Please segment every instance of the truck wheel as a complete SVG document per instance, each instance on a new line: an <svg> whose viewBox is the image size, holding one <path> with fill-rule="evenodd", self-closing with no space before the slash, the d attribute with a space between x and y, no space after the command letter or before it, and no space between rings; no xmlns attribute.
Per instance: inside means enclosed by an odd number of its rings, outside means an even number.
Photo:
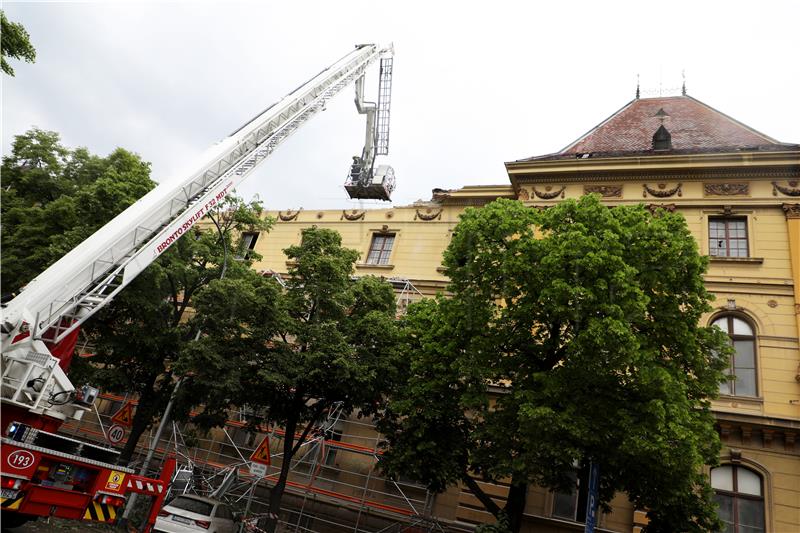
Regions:
<svg viewBox="0 0 800 533"><path fill-rule="evenodd" d="M7 528L16 528L21 526L27 522L33 520L37 518L36 516L24 514L16 512L3 512L1 518L3 531Z"/></svg>

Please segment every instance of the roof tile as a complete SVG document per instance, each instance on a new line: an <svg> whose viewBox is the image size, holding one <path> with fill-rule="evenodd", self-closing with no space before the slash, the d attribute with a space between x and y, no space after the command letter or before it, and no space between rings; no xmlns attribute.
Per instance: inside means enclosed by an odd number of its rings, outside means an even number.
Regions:
<svg viewBox="0 0 800 533"><path fill-rule="evenodd" d="M530 159L558 159L588 155L596 157L632 154L661 154L665 151L653 151L653 134L663 124L671 135L671 152L714 152L724 150L758 149L762 148L778 149L794 146L781 143L745 125L707 105L689 96L676 96L654 98L636 99L558 153L535 157Z"/></svg>

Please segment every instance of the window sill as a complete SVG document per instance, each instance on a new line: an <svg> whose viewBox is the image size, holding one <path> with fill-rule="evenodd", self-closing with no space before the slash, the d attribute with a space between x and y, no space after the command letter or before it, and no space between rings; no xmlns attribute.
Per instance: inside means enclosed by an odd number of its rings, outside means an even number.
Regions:
<svg viewBox="0 0 800 533"><path fill-rule="evenodd" d="M764 258L754 257L731 257L713 256L709 256L711 263L728 263L751 264L761 264L764 262Z"/></svg>
<svg viewBox="0 0 800 533"><path fill-rule="evenodd" d="M392 264L376 264L362 263L358 263L354 266L358 269L371 269L388 270L392 270L395 266Z"/></svg>
<svg viewBox="0 0 800 533"><path fill-rule="evenodd" d="M763 397L745 396L737 396L724 394L720 394L718 398L713 401L724 404L730 407L737 407L750 405L751 406L759 406L763 405L764 401Z"/></svg>

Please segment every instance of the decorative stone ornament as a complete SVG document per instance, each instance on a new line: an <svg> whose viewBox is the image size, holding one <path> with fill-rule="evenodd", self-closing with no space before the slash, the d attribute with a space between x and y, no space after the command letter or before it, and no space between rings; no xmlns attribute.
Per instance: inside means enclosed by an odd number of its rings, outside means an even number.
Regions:
<svg viewBox="0 0 800 533"><path fill-rule="evenodd" d="M773 189L773 195L776 196L778 191L785 195L790 196L800 196L800 188L797 188L799 182L795 180L788 181L788 186L783 186L776 182L772 181Z"/></svg>
<svg viewBox="0 0 800 533"><path fill-rule="evenodd" d="M600 194L604 198L622 198L622 185L588 185L584 187L584 194L588 194L595 193Z"/></svg>
<svg viewBox="0 0 800 533"><path fill-rule="evenodd" d="M278 216L280 220L286 222L296 220L299 214L299 212L303 209L299 209L295 211L291 210L287 210L285 214L281 211L278 212Z"/></svg>
<svg viewBox="0 0 800 533"><path fill-rule="evenodd" d="M789 219L800 218L800 203L792 203L794 204L787 203L783 203L782 206L786 218Z"/></svg>
<svg viewBox="0 0 800 533"><path fill-rule="evenodd" d="M658 198L666 198L677 194L678 197L682 197L682 183L678 183L674 188L667 189L665 183L658 183L656 188L652 188L647 184L643 184L643 197L647 197L648 194Z"/></svg>
<svg viewBox="0 0 800 533"><path fill-rule="evenodd" d="M365 216L366 211L364 210L361 211L354 209L349 212L347 210L343 210L340 219L341 220L355 221L362 220Z"/></svg>
<svg viewBox="0 0 800 533"><path fill-rule="evenodd" d="M704 186L704 191L706 195L719 196L743 196L749 194L749 183L706 183Z"/></svg>
<svg viewBox="0 0 800 533"><path fill-rule="evenodd" d="M651 212L652 215L656 215L660 209L670 212L675 212L676 208L676 204L649 204L645 207Z"/></svg>
<svg viewBox="0 0 800 533"><path fill-rule="evenodd" d="M431 221L438 218L440 221L443 210L442 207L435 211L431 208L426 208L422 213L417 207L414 219L415 220L419 219L425 221Z"/></svg>
<svg viewBox="0 0 800 533"><path fill-rule="evenodd" d="M545 187L545 191L543 192L537 190L536 187L533 187L533 191L536 197L546 200L553 199L560 195L563 200L564 196L564 192L567 186L562 186L558 189L554 191L553 186L549 185Z"/></svg>

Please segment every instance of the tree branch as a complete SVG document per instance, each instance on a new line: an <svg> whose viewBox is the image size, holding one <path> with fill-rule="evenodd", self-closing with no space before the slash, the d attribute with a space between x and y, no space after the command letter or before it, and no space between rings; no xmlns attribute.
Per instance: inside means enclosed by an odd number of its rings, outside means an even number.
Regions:
<svg viewBox="0 0 800 533"><path fill-rule="evenodd" d="M502 510L494 500L480 488L476 480L466 473L462 474L462 480L481 503L495 518L499 518Z"/></svg>
<svg viewBox="0 0 800 533"><path fill-rule="evenodd" d="M172 299L174 314L177 315L179 321L181 314L179 309L178 298L178 291L174 280L170 274L167 274L166 278L170 286L170 291Z"/></svg>
<svg viewBox="0 0 800 533"><path fill-rule="evenodd" d="M292 451L292 457L297 452L304 442L314 424L314 423L321 414L325 407L324 402L320 401L314 406L314 413L294 447Z"/></svg>

